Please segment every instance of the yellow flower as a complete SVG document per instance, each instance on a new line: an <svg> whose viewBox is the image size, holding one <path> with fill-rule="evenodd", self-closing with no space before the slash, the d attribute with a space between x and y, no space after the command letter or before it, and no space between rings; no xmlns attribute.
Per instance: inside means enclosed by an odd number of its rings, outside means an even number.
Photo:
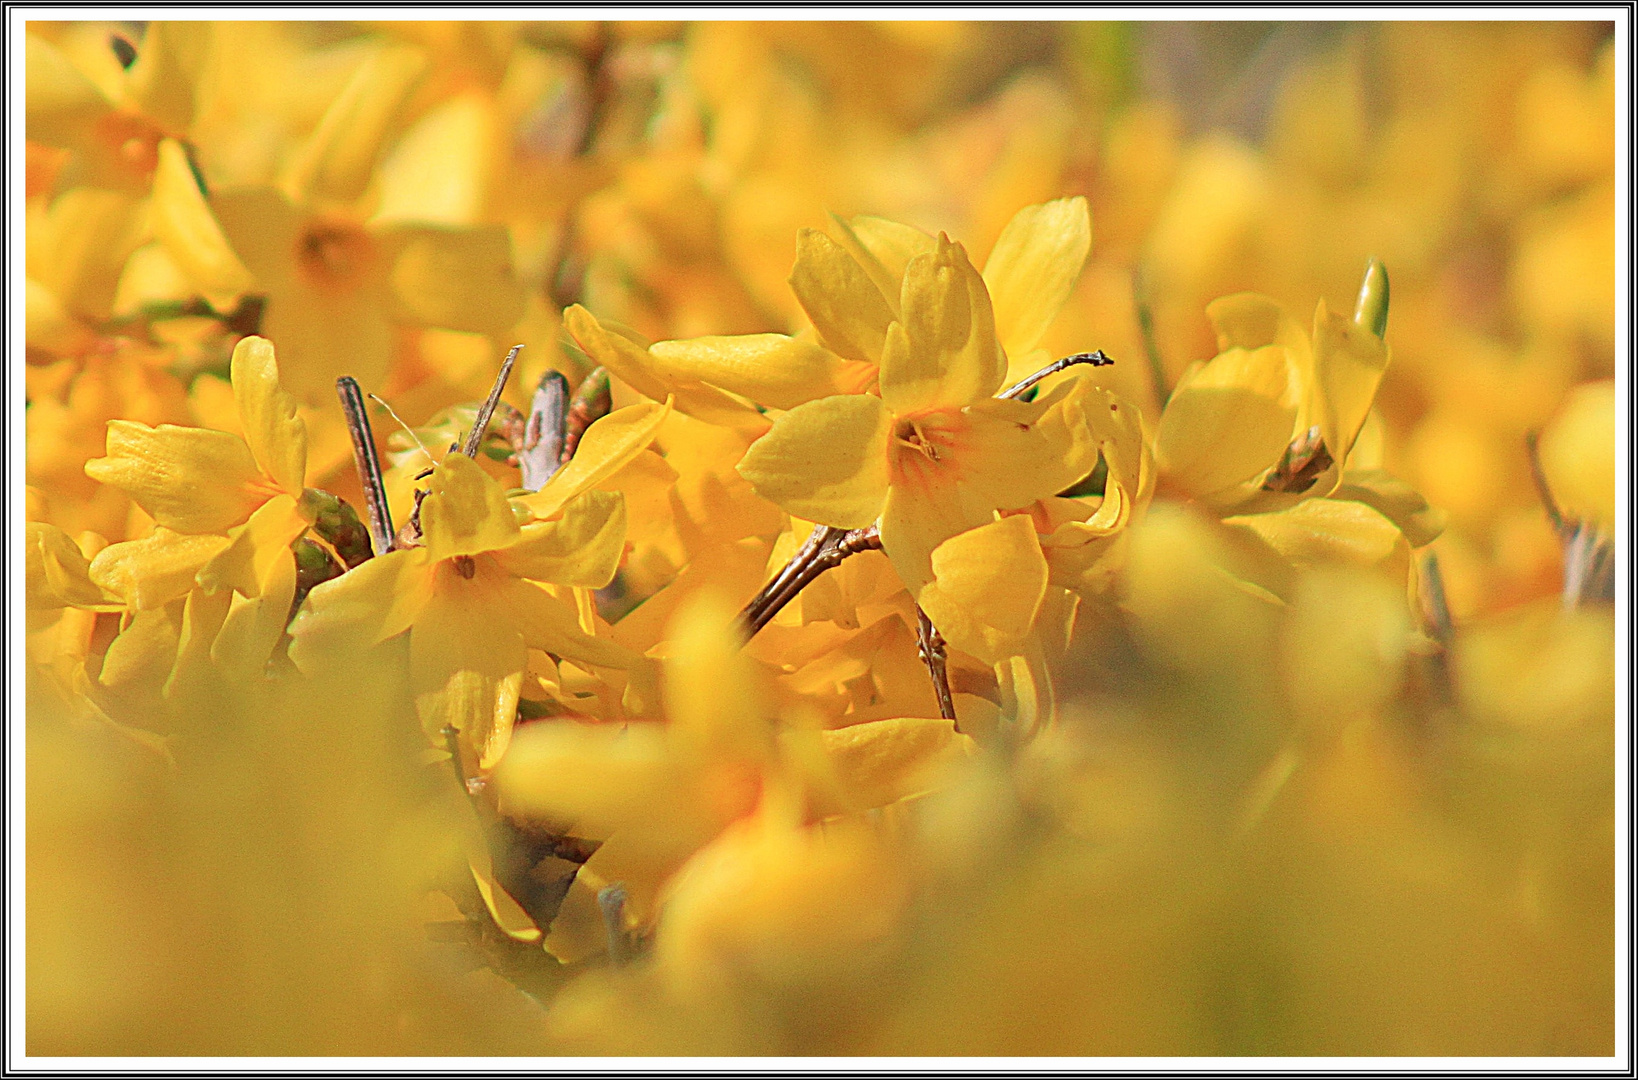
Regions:
<svg viewBox="0 0 1638 1080"><path fill-rule="evenodd" d="M430 741L442 747L445 727L458 730L482 771L498 763L510 739L530 647L583 664L642 672L642 658L581 628L575 606L540 584L599 589L611 580L624 547L625 509L621 495L592 489L642 451L667 413L666 406L638 405L609 415L589 428L575 459L534 495L515 501L471 459L453 452L434 468L419 513L423 544L378 555L345 574L315 587L290 627L292 661L302 670L316 670L338 651L372 646L407 630L418 712Z"/></svg>

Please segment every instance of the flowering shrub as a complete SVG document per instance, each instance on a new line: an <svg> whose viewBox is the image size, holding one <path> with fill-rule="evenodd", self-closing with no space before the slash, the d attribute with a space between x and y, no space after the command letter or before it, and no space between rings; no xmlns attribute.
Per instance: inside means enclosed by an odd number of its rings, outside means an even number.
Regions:
<svg viewBox="0 0 1638 1080"><path fill-rule="evenodd" d="M1610 236L1614 47L1572 28L1382 26L1306 44L1263 102L1266 136L1182 135L1175 110L1107 72L1143 49L1136 28L1044 26L1053 62L970 86L975 56L1033 55L1021 24L28 24L27 31L28 1052L38 1054L1613 1054L1615 444ZM1507 252L1507 318L1467 318L1470 200ZM1425 94L1415 57L1453 43L1457 88ZM1511 109L1505 132L1466 131L1463 93ZM1387 102L1362 102L1366 59L1386 65Z"/></svg>

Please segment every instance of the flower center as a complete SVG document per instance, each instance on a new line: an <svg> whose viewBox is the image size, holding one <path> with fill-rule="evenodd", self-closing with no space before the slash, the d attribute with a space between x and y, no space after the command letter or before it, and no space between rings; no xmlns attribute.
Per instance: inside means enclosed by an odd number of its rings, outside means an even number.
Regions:
<svg viewBox="0 0 1638 1080"><path fill-rule="evenodd" d="M309 221L298 237L296 259L303 275L316 285L330 287L351 287L356 285L374 258L374 248L370 238L360 226L354 222L320 218Z"/></svg>

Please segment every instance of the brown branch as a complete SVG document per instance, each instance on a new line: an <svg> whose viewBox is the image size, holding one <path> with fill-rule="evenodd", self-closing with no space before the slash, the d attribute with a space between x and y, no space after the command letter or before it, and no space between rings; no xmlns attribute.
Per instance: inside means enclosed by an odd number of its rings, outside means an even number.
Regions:
<svg viewBox="0 0 1638 1080"><path fill-rule="evenodd" d="M1115 361L1100 350L1095 350L1088 353L1078 353L1057 360L1003 391L996 396L1003 399L1015 399L1046 378L1072 366L1087 364L1094 366L1110 366Z"/></svg>
<svg viewBox="0 0 1638 1080"><path fill-rule="evenodd" d="M810 583L849 557L862 551L881 548L879 529L874 525L867 528L848 530L826 526L818 526L807 543L767 587L741 611L740 620L745 640L749 640Z"/></svg>
<svg viewBox="0 0 1638 1080"><path fill-rule="evenodd" d="M349 375L337 379L336 386L352 443L356 468L364 491L374 554L382 555L394 549L395 534L385 490L380 463L360 388L356 380Z"/></svg>
<svg viewBox="0 0 1638 1080"><path fill-rule="evenodd" d="M1532 479L1554 530L1563 538L1570 527L1553 495L1540 458L1539 449L1539 433L1532 431L1525 434L1525 443Z"/></svg>
<svg viewBox="0 0 1638 1080"><path fill-rule="evenodd" d="M957 719L948 672L946 641L919 604L916 606L918 655L929 670L941 717L955 723Z"/></svg>
<svg viewBox="0 0 1638 1080"><path fill-rule="evenodd" d="M489 394L478 413L473 426L461 451L467 458L475 458L479 447L523 345L519 344L512 347L509 351L498 374Z"/></svg>

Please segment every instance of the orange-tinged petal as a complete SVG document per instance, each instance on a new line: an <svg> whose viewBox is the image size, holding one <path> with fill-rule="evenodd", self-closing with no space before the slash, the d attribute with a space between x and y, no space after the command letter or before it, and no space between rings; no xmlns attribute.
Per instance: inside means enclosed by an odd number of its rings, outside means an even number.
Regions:
<svg viewBox="0 0 1638 1080"><path fill-rule="evenodd" d="M1020 357L1034 349L1071 294L1091 247L1091 220L1085 197L1077 196L1020 209L1003 230L987 260L982 276L992 301L997 335L1008 357Z"/></svg>
<svg viewBox="0 0 1638 1080"><path fill-rule="evenodd" d="M472 460L459 453L450 453L434 470L429 480L429 493L421 504L420 522L429 558L435 561L462 555L473 555L509 547L518 542L520 530L503 488Z"/></svg>
<svg viewBox="0 0 1638 1080"><path fill-rule="evenodd" d="M885 718L819 733L825 751L844 783L844 790L852 809L875 808L935 789L939 775L972 752L972 740L955 731L954 722L938 718Z"/></svg>
<svg viewBox="0 0 1638 1080"><path fill-rule="evenodd" d="M129 421L108 421L107 456L87 462L84 471L93 479L123 490L162 526L182 533L219 533L241 523L272 494L245 441L237 435L206 429L161 425L157 428Z"/></svg>
<svg viewBox="0 0 1638 1080"><path fill-rule="evenodd" d="M457 729L476 753L480 769L487 770L499 761L511 736L527 651L502 592L493 588L496 575L481 573L466 579L447 562L435 566L432 596L415 618L410 641L412 684L423 729L433 741L442 743L439 733L447 726Z"/></svg>
<svg viewBox="0 0 1638 1080"><path fill-rule="evenodd" d="M797 259L789 281L792 289L824 343L838 355L858 361L879 361L882 355L883 339L895 314L871 277L847 251L824 233L805 228L799 233Z"/></svg>
<svg viewBox="0 0 1638 1080"><path fill-rule="evenodd" d="M840 357L812 341L776 334L761 334L729 337L721 336L658 342L649 348L649 355L662 375L683 382L702 382L744 396L763 405L787 410L812 399L845 392L844 381L848 366Z"/></svg>
<svg viewBox="0 0 1638 1080"><path fill-rule="evenodd" d="M944 482L901 482L897 478L889 490L880 514L880 533L883 549L906 588L915 596L934 578L930 554L942 543L952 537L993 520L993 511L986 511L973 500L963 500L955 485Z"/></svg>
<svg viewBox="0 0 1638 1080"><path fill-rule="evenodd" d="M229 537L217 535L185 535L160 527L146 538L110 545L92 559L89 568L91 580L121 598L133 609L145 610L162 606L190 591L201 568L230 544Z"/></svg>
<svg viewBox="0 0 1638 1080"><path fill-rule="evenodd" d="M601 589L612 580L625 546L626 514L624 497L618 492L587 491L567 505L558 519L521 526L519 541L496 554L497 561L509 574L544 582Z"/></svg>
<svg viewBox="0 0 1638 1080"><path fill-rule="evenodd" d="M652 442L671 411L671 402L666 398L663 404L643 403L618 409L599 419L588 427L573 458L556 472L538 493L517 500L540 519L552 518L572 500L603 483L640 455Z"/></svg>
<svg viewBox="0 0 1638 1080"><path fill-rule="evenodd" d="M293 638L289 655L300 671L312 672L350 650L363 650L407 630L431 596L432 576L426 548L414 548L377 555L342 575L313 588L288 630Z"/></svg>
<svg viewBox="0 0 1638 1080"><path fill-rule="evenodd" d="M219 311L229 311L240 295L254 287L254 278L230 245L197 184L182 147L172 139L162 140L158 147L158 163L154 174L150 216L154 235L194 287Z"/></svg>
<svg viewBox="0 0 1638 1080"><path fill-rule="evenodd" d="M950 538L934 550L930 559L935 579L922 590L917 600L949 643L992 666L1008 656L1023 654L1047 586L1048 568L1030 515L1012 515Z"/></svg>
<svg viewBox="0 0 1638 1080"><path fill-rule="evenodd" d="M129 70L128 89L131 101L147 116L172 131L186 131L194 121L197 91L211 49L214 27L210 22L177 20L150 22L134 63Z"/></svg>
<svg viewBox="0 0 1638 1080"><path fill-rule="evenodd" d="M1255 349L1231 348L1180 381L1164 411L1156 437L1156 459L1161 470L1192 495L1208 495L1256 477L1276 463L1292 437L1295 409L1282 402L1289 382L1287 351L1277 345Z"/></svg>
<svg viewBox="0 0 1638 1080"><path fill-rule="evenodd" d="M262 471L290 496L299 498L304 489L307 451L306 425L297 414L297 402L280 387L278 366L272 343L265 338L253 336L242 339L234 349L230 369L234 396L249 449Z"/></svg>
<svg viewBox="0 0 1638 1080"><path fill-rule="evenodd" d="M893 420L882 400L871 395L836 395L801 405L780 417L769 432L748 449L737 470L764 497L803 519L843 528L860 528L873 523L881 511L888 484L888 442Z"/></svg>
<svg viewBox="0 0 1638 1080"><path fill-rule="evenodd" d="M1007 373L1005 359L998 343L989 297L983 281L968 260L964 248L941 234L936 250L913 258L905 272L900 301L900 320L888 328L881 356L880 390L889 408L898 416L935 408L963 406L995 393Z"/></svg>

